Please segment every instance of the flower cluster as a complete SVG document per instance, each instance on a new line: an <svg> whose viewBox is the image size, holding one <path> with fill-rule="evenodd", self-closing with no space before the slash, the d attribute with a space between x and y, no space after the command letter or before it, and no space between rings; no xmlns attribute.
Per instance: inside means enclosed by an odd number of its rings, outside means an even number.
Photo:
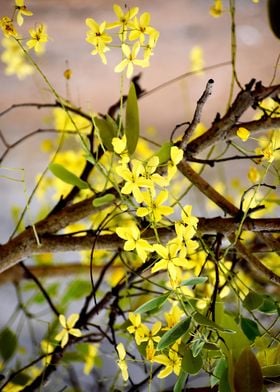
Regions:
<svg viewBox="0 0 280 392"><path fill-rule="evenodd" d="M164 333L172 328L179 323L184 313L178 305L174 303L171 308L170 311L164 314L166 324L164 325L159 320L152 324L151 328L142 322L140 313L129 312L128 318L131 324L127 327L127 331L134 336L137 346L143 345L146 359L151 363L159 363L164 365L164 367L158 375L158 378L164 378L173 373L177 376L179 374L181 367L182 356L179 349L179 345L182 339L177 339L175 343L171 345L167 351L162 352L157 350L157 346L163 334Z"/></svg>
<svg viewBox="0 0 280 392"><path fill-rule="evenodd" d="M114 4L113 7L117 20L110 23L103 21L100 25L92 18L87 18L85 22L90 30L87 32L86 41L95 47L90 54L94 55L98 54L105 65L107 62L106 54L113 46L120 46L122 51L122 60L115 68L115 72L122 72L127 68L126 75L129 79L132 75L134 66L146 67L149 66L149 61L157 42L160 33L150 25L150 15L147 11L138 17L138 7L129 8L125 13L119 5ZM109 34L110 31L117 28L118 30L118 44L113 43L114 36ZM142 52L142 57L139 56Z"/></svg>
<svg viewBox="0 0 280 392"><path fill-rule="evenodd" d="M46 25L42 23L36 25L32 28L29 29L29 38L24 46L22 35L17 30L14 21L20 28L24 23L24 17L33 15L33 12L29 10L25 4L25 0L15 0L14 11L13 17L3 16L0 20L0 27L3 33L4 37L1 43L5 49L1 56L1 60L6 64L5 74L10 75L16 74L19 79L22 79L28 75L33 74L34 68L28 60L28 51L33 49L37 55L42 54L45 50L45 45L48 40L48 35L46 29Z"/></svg>

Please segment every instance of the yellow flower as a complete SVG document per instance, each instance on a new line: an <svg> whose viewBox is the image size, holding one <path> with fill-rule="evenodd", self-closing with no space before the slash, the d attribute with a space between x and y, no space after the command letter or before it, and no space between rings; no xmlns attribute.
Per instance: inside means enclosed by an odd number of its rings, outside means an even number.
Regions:
<svg viewBox="0 0 280 392"><path fill-rule="evenodd" d="M67 320L66 319L64 315L59 315L59 321L62 327L63 327L62 331L58 333L55 337L55 340L62 342L60 344L62 348L65 347L69 340L69 335L73 336L78 337L82 336L80 329L74 327L77 322L79 318L79 314L74 313L69 316Z"/></svg>
<svg viewBox="0 0 280 392"><path fill-rule="evenodd" d="M116 173L125 180L125 185L121 188L121 193L126 194L130 194L132 193L138 203L141 203L143 199L142 193L139 188L142 187L151 187L151 181L147 180L144 176L145 172L145 168L141 162L136 160L132 160L132 171L127 166L121 165L116 167Z"/></svg>
<svg viewBox="0 0 280 392"><path fill-rule="evenodd" d="M157 43L159 36L160 35L158 31L155 30L152 34L150 34L148 43L144 46L144 59L150 60L148 59L153 55L153 51Z"/></svg>
<svg viewBox="0 0 280 392"><path fill-rule="evenodd" d="M158 321L153 324L151 329L150 329L145 325L143 325L144 329L144 337L142 340L142 342L147 342L148 345L153 345L154 342L158 343L160 341L160 337L158 334L159 330L160 331L162 324L160 321Z"/></svg>
<svg viewBox="0 0 280 392"><path fill-rule="evenodd" d="M222 0L214 0L214 4L210 7L210 11L209 11L211 16L216 17L220 17L222 13L223 9L223 7Z"/></svg>
<svg viewBox="0 0 280 392"><path fill-rule="evenodd" d="M30 49L34 48L35 53L43 53L45 49L45 43L48 42L48 35L46 31L46 25L42 24L39 24L38 26L29 30L29 33L31 37L31 39L27 41L26 46Z"/></svg>
<svg viewBox="0 0 280 392"><path fill-rule="evenodd" d="M121 42L125 42L123 41L126 40L127 32L127 28L132 18L135 17L138 12L139 8L135 7L129 8L127 12L123 12L120 6L114 3L113 8L113 9L118 19L117 21L112 23L108 23L107 28L110 29L117 27L120 27L119 35Z"/></svg>
<svg viewBox="0 0 280 392"><path fill-rule="evenodd" d="M117 350L119 359L117 360L117 364L121 371L122 376L124 381L127 381L129 376L128 373L128 369L126 361L125 362L126 352L123 343L119 343L116 348Z"/></svg>
<svg viewBox="0 0 280 392"><path fill-rule="evenodd" d="M96 55L94 54L99 54L103 63L105 64L108 62L104 53L110 50L108 46L107 45L112 41L112 37L106 34L105 30L106 28L106 23L105 21L103 22L99 25L95 20L91 18L87 18L86 20L86 24L90 29L87 33L86 41L91 44L95 46L95 50L92 50L91 54Z"/></svg>
<svg viewBox="0 0 280 392"><path fill-rule="evenodd" d="M158 373L158 378L164 378L168 376L173 372L178 376L180 374L182 358L178 355L177 350L177 344L175 344L169 350L168 355L164 354L159 354L161 355L154 356L153 361L164 365L166 367Z"/></svg>
<svg viewBox="0 0 280 392"><path fill-rule="evenodd" d="M145 333L144 332L144 327L145 327L141 322L141 315L137 313L135 314L131 312L129 314L129 319L132 325L128 327L127 328L128 332L132 334L134 334L135 340L137 345L140 345L143 341Z"/></svg>
<svg viewBox="0 0 280 392"><path fill-rule="evenodd" d="M30 10L29 11L24 3L25 0L15 0L16 7L17 13L17 22L20 27L23 23L24 22L23 15L26 16L32 16L33 14Z"/></svg>
<svg viewBox="0 0 280 392"><path fill-rule="evenodd" d="M4 35L8 38L12 36L17 38L18 34L14 27L13 22L9 17L5 16L0 19L0 26Z"/></svg>
<svg viewBox="0 0 280 392"><path fill-rule="evenodd" d="M173 303L171 310L168 312L164 313L164 316L167 323L167 327L164 329L168 329L166 330L173 328L181 319L184 313L182 309L175 303L174 305Z"/></svg>
<svg viewBox="0 0 280 392"><path fill-rule="evenodd" d="M150 215L151 220L154 222L158 222L162 219L162 215L163 216L169 215L173 213L173 208L169 206L162 205L162 203L166 200L168 196L168 192L166 190L162 190L155 199L153 197L151 193L152 192L147 191L142 193L143 202L148 206L144 207L139 207L137 210L136 215L140 217L144 217L145 216Z"/></svg>
<svg viewBox="0 0 280 392"><path fill-rule="evenodd" d="M250 135L250 131L243 127L239 127L237 131L237 135L243 142L247 141Z"/></svg>
<svg viewBox="0 0 280 392"><path fill-rule="evenodd" d="M167 270L172 280L175 281L178 279L178 267L185 267L186 263L186 259L177 255L180 249L179 245L171 242L164 246L160 244L155 244L153 247L154 249L161 258L153 267L151 271L152 273L156 272L160 270Z"/></svg>
<svg viewBox="0 0 280 392"><path fill-rule="evenodd" d="M116 232L119 237L126 240L124 244L124 250L129 251L131 251L135 249L138 255L143 262L145 262L147 258L147 254L153 250L153 247L146 240L139 238L142 236L141 235L140 231L136 225L131 225L133 226L124 227L120 227L116 228Z"/></svg>
<svg viewBox="0 0 280 392"><path fill-rule="evenodd" d="M140 48L140 43L136 42L130 50L130 48L127 44L123 44L122 47L122 51L125 57L115 68L114 71L118 73L124 71L125 67L127 70L126 74L127 78L131 78L131 77L133 73L133 69L134 65L137 65L142 67L146 67L150 64L149 63L147 59L141 59L143 60L137 59L137 58Z"/></svg>
<svg viewBox="0 0 280 392"><path fill-rule="evenodd" d="M135 40L139 39L140 44L144 44L145 39L145 35L150 35L157 31L152 27L150 25L150 19L151 17L149 12L145 12L140 16L139 20L136 16L130 26L132 30L131 31L129 35L129 40Z"/></svg>
<svg viewBox="0 0 280 392"><path fill-rule="evenodd" d="M121 161L119 163L123 164L127 164L130 160L128 153L127 146L127 140L126 135L123 135L122 138L116 137L113 138L112 141L113 148L115 153L119 155L121 157Z"/></svg>
<svg viewBox="0 0 280 392"><path fill-rule="evenodd" d="M172 177L176 174L177 170L177 166L182 159L183 159L183 155L184 153L182 149L180 149L176 146L172 146L170 150L170 160L168 164L167 173L168 180L170 181Z"/></svg>

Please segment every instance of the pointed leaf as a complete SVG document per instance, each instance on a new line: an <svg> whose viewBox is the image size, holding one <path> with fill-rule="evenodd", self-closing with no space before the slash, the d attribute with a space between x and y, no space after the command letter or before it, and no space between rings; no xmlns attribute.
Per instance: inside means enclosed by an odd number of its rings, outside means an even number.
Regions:
<svg viewBox="0 0 280 392"><path fill-rule="evenodd" d="M240 355L235 365L234 372L234 384L236 391L241 392L261 392L263 388L263 381L262 372L259 363L250 348L245 348Z"/></svg>
<svg viewBox="0 0 280 392"><path fill-rule="evenodd" d="M56 163L51 163L49 166L49 170L57 177L64 182L78 187L80 189L86 189L88 188L88 184L73 173L71 172L61 165Z"/></svg>
<svg viewBox="0 0 280 392"><path fill-rule="evenodd" d="M6 327L6 328L2 329L0 333L0 355L4 361L7 361L14 355L17 348L17 337L14 333L10 328Z"/></svg>
<svg viewBox="0 0 280 392"><path fill-rule="evenodd" d="M244 307L249 310L253 310L258 308L258 307L262 305L263 301L263 296L252 291L248 293L243 302Z"/></svg>
<svg viewBox="0 0 280 392"><path fill-rule="evenodd" d="M280 364L277 364L273 365L265 366L261 367L263 376L266 377L279 377L280 375Z"/></svg>
<svg viewBox="0 0 280 392"><path fill-rule="evenodd" d="M102 118L96 117L93 120L96 127L98 129L101 140L106 149L110 151L114 151L112 143L112 139L117 136L118 132L118 127L115 121L108 115L107 114L106 118Z"/></svg>
<svg viewBox="0 0 280 392"><path fill-rule="evenodd" d="M195 278L191 278L184 280L181 284L181 286L193 286L198 284L202 284L206 282L208 279L208 277L193 277Z"/></svg>
<svg viewBox="0 0 280 392"><path fill-rule="evenodd" d="M193 354L191 349L189 348L187 348L182 360L182 367L184 371L190 374L196 374L201 370L203 363L203 361L201 355L199 355L195 357Z"/></svg>
<svg viewBox="0 0 280 392"><path fill-rule="evenodd" d="M174 386L173 391L174 392L180 392L184 390L184 388L188 375L187 373L181 370L181 371Z"/></svg>
<svg viewBox="0 0 280 392"><path fill-rule="evenodd" d="M172 328L163 334L157 346L157 350L161 350L173 344L173 343L187 332L191 322L191 319L192 318L188 317L182 320Z"/></svg>
<svg viewBox="0 0 280 392"><path fill-rule="evenodd" d="M173 144L170 142L165 142L161 147L157 153L155 154L159 159L159 163L160 165L166 163L170 158L170 151Z"/></svg>
<svg viewBox="0 0 280 392"><path fill-rule="evenodd" d="M277 310L277 306L275 302L271 297L267 296L268 297L265 297L262 305L258 308L261 312L266 313L276 313L278 309Z"/></svg>
<svg viewBox="0 0 280 392"><path fill-rule="evenodd" d="M99 207L104 205L109 204L116 199L115 195L109 193L105 195L94 199L92 203L94 207Z"/></svg>
<svg viewBox="0 0 280 392"><path fill-rule="evenodd" d="M168 293L152 299L148 301L139 307L134 311L137 313L144 313L160 309L160 308L166 301L169 296L169 293Z"/></svg>
<svg viewBox="0 0 280 392"><path fill-rule="evenodd" d="M128 152L131 156L133 154L136 148L138 142L140 130L139 118L138 105L137 97L135 87L133 83L131 83L128 95L126 107L126 114L125 133L127 140L127 146Z"/></svg>
<svg viewBox="0 0 280 392"><path fill-rule="evenodd" d="M241 317L241 327L244 333L247 337L249 340L253 341L257 338L256 337L261 335L257 324L256 322L252 320L247 318Z"/></svg>
<svg viewBox="0 0 280 392"><path fill-rule="evenodd" d="M235 331L230 329L225 328L213 321L208 319L207 317L198 312L196 312L193 316L194 319L198 324L203 325L211 329L218 330L224 332L231 333L235 333Z"/></svg>

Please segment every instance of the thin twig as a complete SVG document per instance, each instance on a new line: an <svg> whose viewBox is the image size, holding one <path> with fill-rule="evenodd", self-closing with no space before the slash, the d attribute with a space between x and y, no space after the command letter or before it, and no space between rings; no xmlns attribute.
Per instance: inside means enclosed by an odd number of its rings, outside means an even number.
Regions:
<svg viewBox="0 0 280 392"><path fill-rule="evenodd" d="M213 79L209 79L207 83L206 87L203 93L197 102L197 104L193 118L190 124L186 130L180 144L180 148L184 150L184 152L190 139L196 127L201 120L201 116L203 108L208 98L212 93L213 83L214 85L214 81Z"/></svg>

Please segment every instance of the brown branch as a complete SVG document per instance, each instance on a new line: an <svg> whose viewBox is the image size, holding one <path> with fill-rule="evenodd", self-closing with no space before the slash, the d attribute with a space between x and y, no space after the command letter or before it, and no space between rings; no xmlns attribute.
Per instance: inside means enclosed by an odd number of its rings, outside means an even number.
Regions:
<svg viewBox="0 0 280 392"><path fill-rule="evenodd" d="M252 80L246 87L246 89L239 92L235 100L227 112L222 118L215 121L209 129L209 130L189 143L186 148L186 153L189 155L195 155L221 140L227 140L235 135L237 128L242 125L238 124L239 119L246 110L251 106L269 96L274 97L280 92L280 85L273 86L265 88L258 83L256 85L255 90L251 91L255 80ZM250 130L256 130L256 127L265 127L261 129L273 128L277 124L279 124L279 120L272 119L268 120L257 120L260 122L255 122L243 123L244 128L248 126Z"/></svg>
<svg viewBox="0 0 280 392"><path fill-rule="evenodd" d="M212 90L214 81L213 79L209 79L207 83L206 87L202 95L197 102L197 104L193 118L190 124L186 130L184 134L183 138L180 144L180 148L184 150L186 148L190 138L201 119L202 110L208 98L212 93Z"/></svg>
<svg viewBox="0 0 280 392"><path fill-rule="evenodd" d="M15 265L20 261L31 256L40 254L73 251L90 250L94 241L96 241L95 248L110 251L114 251L123 246L123 241L115 234L98 235L93 231L81 236L75 236L70 234L64 235L56 235L49 233L45 233L37 232L40 240L40 247L34 236L32 228L28 228L21 234L0 247L0 273ZM198 229L199 233L215 233L220 232L225 234L234 232L239 228L240 224L235 218L226 218L216 217L214 218L199 218ZM256 219L246 218L242 227L245 230L249 230L255 232L279 232L280 228L280 218L262 219ZM166 242L173 237L175 233L172 225L171 227L158 229L158 233L163 242ZM146 230L143 238L148 239L152 243L156 241L153 230Z"/></svg>
<svg viewBox="0 0 280 392"><path fill-rule="evenodd" d="M209 199L211 200L218 206L227 214L233 216L237 216L240 210L231 203L219 193L207 182L197 173L193 170L189 164L184 160L178 164L178 168L183 175L195 186Z"/></svg>
<svg viewBox="0 0 280 392"><path fill-rule="evenodd" d="M14 104L9 107L0 113L0 117L17 108L26 107L36 107L37 109L46 108L51 108L62 107L62 105L60 102L56 101L55 103L24 103ZM79 109L79 108L68 105L64 102L63 107L63 108L80 116L91 121L92 121L92 116L86 113Z"/></svg>

